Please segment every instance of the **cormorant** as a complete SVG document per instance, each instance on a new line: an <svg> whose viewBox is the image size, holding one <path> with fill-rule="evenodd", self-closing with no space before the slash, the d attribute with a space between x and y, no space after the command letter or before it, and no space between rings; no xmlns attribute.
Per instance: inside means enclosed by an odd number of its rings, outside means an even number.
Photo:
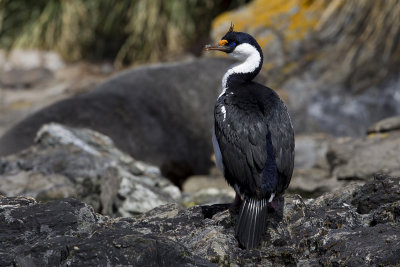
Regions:
<svg viewBox="0 0 400 267"><path fill-rule="evenodd" d="M235 232L240 244L246 248L253 248L258 245L265 230L266 219L269 206L276 210L280 207L279 200L290 182L293 170L294 160L294 134L290 118L286 107L280 98L272 89L252 81L262 68L263 60L262 50L256 40L249 34L242 32L235 32L232 24L230 29L216 45L206 45L205 50L216 50L224 52L242 61L229 69L223 77L222 82L222 92L217 100L214 113L215 121L213 135L213 143L217 164L223 173L228 183L234 188L236 195L233 205L240 206Z"/></svg>

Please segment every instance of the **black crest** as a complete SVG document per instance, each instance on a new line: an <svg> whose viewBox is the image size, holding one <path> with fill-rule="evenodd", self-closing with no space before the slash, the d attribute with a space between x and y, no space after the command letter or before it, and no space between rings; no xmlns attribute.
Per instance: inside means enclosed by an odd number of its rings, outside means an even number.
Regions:
<svg viewBox="0 0 400 267"><path fill-rule="evenodd" d="M234 30L234 25L231 21L231 25L228 32L233 32Z"/></svg>

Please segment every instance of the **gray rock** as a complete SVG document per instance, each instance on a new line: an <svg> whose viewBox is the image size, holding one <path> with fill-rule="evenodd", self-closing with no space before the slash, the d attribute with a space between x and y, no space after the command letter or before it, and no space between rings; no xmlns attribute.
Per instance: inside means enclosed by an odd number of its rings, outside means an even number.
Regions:
<svg viewBox="0 0 400 267"><path fill-rule="evenodd" d="M51 265L97 265L101 264L118 265L138 265L155 266L159 265L208 266L214 264L226 266L280 266L284 265L323 266L365 266L396 265L400 264L400 179L381 175L362 186L350 185L338 191L326 194L316 199L303 200L299 195L286 195L281 211L271 213L266 222L268 226L261 245L254 250L244 250L239 247L234 235L235 214L227 210L228 204L193 207L185 210L174 204L163 205L134 218L120 218L110 219L95 213L87 205L75 200L68 199L39 204L32 199L22 198L0 198L0 228L2 235L2 242L0 246L0 265L24 264Z"/></svg>
<svg viewBox="0 0 400 267"><path fill-rule="evenodd" d="M294 126L297 133L307 134L315 132L324 132L336 136L363 136L370 125L387 117L400 114L400 108L398 94L398 90L400 83L400 78L394 77L383 82L381 86L373 85L359 92L356 89L350 90L346 84L338 85L334 83L331 84L319 77L318 68L305 68L303 74L296 75L287 80L282 86L289 92L289 98L287 102L289 111L292 116ZM320 64L316 62L313 64Z"/></svg>
<svg viewBox="0 0 400 267"><path fill-rule="evenodd" d="M334 139L330 136L325 134L319 133L309 135L296 135L295 160L295 169L308 169L316 167L323 168L328 168L328 164L326 158L326 154L328 150L330 144Z"/></svg>
<svg viewBox="0 0 400 267"><path fill-rule="evenodd" d="M189 177L183 185L183 202L184 206L189 207L196 205L202 205L209 204L207 205L222 203L231 203L235 197L235 193L232 187L229 186L222 174L218 172L216 176L211 175L209 176L204 176L198 175Z"/></svg>
<svg viewBox="0 0 400 267"><path fill-rule="evenodd" d="M53 73L49 70L45 68L41 67L26 70L18 69L14 69L6 71L0 71L0 84L4 87L19 88L17 89L25 88L29 88L34 86L42 82L47 81L53 78Z"/></svg>
<svg viewBox="0 0 400 267"><path fill-rule="evenodd" d="M296 135L295 160L295 167L291 182L289 186L289 192L296 193L304 197L315 197L319 196L323 193L332 191L344 186L347 182L339 181L331 175L330 167L327 160L326 155L331 143L334 142L334 138L325 134L319 133L320 134L304 135Z"/></svg>
<svg viewBox="0 0 400 267"><path fill-rule="evenodd" d="M42 126L36 137L37 144L17 154L5 157L0 159L0 193L7 196L14 196L21 195L34 197L42 201L46 201L68 197L75 197L92 205L97 212L114 216L118 214L125 216L141 213L152 209L159 205L178 201L181 196L180 190L167 179L162 177L158 168L135 160L115 147L111 139L99 133L86 129L77 129L54 123Z"/></svg>
<svg viewBox="0 0 400 267"><path fill-rule="evenodd" d="M205 58L188 61L148 66L125 71L103 83L91 92L67 99L54 104L35 113L13 127L0 138L0 156L14 153L30 146L37 131L44 123L57 122L69 126L93 129L110 137L119 149L141 160L161 166L170 162L180 162L191 167L193 173L207 173L211 165L210 156L212 154L211 133L215 100L220 92L222 75L233 61L225 59Z"/></svg>
<svg viewBox="0 0 400 267"><path fill-rule="evenodd" d="M395 130L396 118L390 118L377 124L373 129L385 128L386 132L381 133L371 132L368 136L361 138L334 138L322 134L305 136L304 135L296 136L296 164L289 190L291 193L297 193L307 197L315 197L327 192L341 188L352 182L356 182L362 184L366 181L372 179L375 174L382 173L394 176L400 176L400 132Z"/></svg>
<svg viewBox="0 0 400 267"><path fill-rule="evenodd" d="M223 203L232 203L235 197L235 192L231 189L222 189L220 188L210 187L208 188L200 189L196 192L191 193L183 195L183 199L182 201L184 206L189 207L197 205L207 205Z"/></svg>
<svg viewBox="0 0 400 267"><path fill-rule="evenodd" d="M317 197L321 195L326 192L331 192L339 189L354 181L340 180L330 174L328 170L319 168L310 168L308 169L300 169L294 170L292 179L288 189L288 192L299 194L304 197L311 198Z"/></svg>
<svg viewBox="0 0 400 267"><path fill-rule="evenodd" d="M396 116L394 117L390 117L377 122L378 123L373 124L367 131L368 134L385 132L392 131L400 130L400 116Z"/></svg>
<svg viewBox="0 0 400 267"><path fill-rule="evenodd" d="M377 173L383 173L395 176L400 176L400 132L386 132L388 133L376 134L372 134L363 138L341 138L332 143L327 154L328 160L333 176L340 180L367 180L372 179L373 175Z"/></svg>

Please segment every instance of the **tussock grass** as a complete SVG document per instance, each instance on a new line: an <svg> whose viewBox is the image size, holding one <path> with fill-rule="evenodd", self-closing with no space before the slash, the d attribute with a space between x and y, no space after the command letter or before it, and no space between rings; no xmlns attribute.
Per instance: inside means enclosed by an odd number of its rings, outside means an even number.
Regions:
<svg viewBox="0 0 400 267"><path fill-rule="evenodd" d="M118 65L164 60L188 50L195 52L199 50L202 44L198 44L208 33L212 19L221 12L247 2L246 0L187 0L183 1L177 0L50 0L0 0L0 47L5 49L20 48L37 48L54 50L61 54L63 58L69 61L84 59L94 60L111 59Z"/></svg>

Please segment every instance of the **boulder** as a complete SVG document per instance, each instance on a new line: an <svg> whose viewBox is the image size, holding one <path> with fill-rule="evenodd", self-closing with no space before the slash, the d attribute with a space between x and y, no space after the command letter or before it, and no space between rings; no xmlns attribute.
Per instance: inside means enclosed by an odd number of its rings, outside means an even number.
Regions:
<svg viewBox="0 0 400 267"><path fill-rule="evenodd" d="M326 159L326 154L328 150L330 143L335 139L328 135L320 133L309 135L296 135L295 139L296 143L295 150L295 158L294 169L308 169L317 167L322 168L328 168L328 163Z"/></svg>
<svg viewBox="0 0 400 267"><path fill-rule="evenodd" d="M326 154L331 143L334 139L333 137L322 133L316 133L318 134L306 135L296 135L295 140L296 141L294 170L291 182L289 186L289 192L296 193L308 197L315 197L320 195L325 192L329 192L334 190L343 186L343 182L339 181L334 177L331 174L328 162L326 158Z"/></svg>
<svg viewBox="0 0 400 267"><path fill-rule="evenodd" d="M327 153L328 160L331 170L333 176L340 180L369 180L374 174L383 173L395 176L400 176L400 131L390 131L392 132L380 133L374 133L362 138L340 138L333 142L331 144Z"/></svg>
<svg viewBox="0 0 400 267"><path fill-rule="evenodd" d="M363 184L377 174L385 174L393 176L400 176L400 164L398 155L400 155L400 133L397 129L398 117L392 117L378 122L374 125L370 127L370 133L368 136L356 138L348 137L336 138L322 134L304 135L296 135L296 148L295 167L291 183L290 182L289 191L301 194L302 196L315 197L320 195L325 192L329 192L355 182L359 184Z"/></svg>
<svg viewBox="0 0 400 267"><path fill-rule="evenodd" d="M111 219L95 213L88 205L74 199L65 199L44 203L37 203L34 199L22 197L0 197L0 230L2 241L0 245L0 266L15 265L99 265L194 266L247 266L251 265L270 266L282 265L325 266L363 266L396 265L400 264L400 179L381 175L362 186L351 185L336 192L327 193L316 199L303 199L297 195L286 195L280 211L271 213L267 220L268 225L260 246L255 249L247 250L240 248L234 234L235 215L228 210L228 204L197 206L188 209L184 209L175 204L164 205L133 218L119 218Z"/></svg>
<svg viewBox="0 0 400 267"><path fill-rule="evenodd" d="M96 211L103 214L115 216L119 215L128 216L145 212L163 204L178 202L181 196L180 190L168 180L161 176L159 168L136 160L116 148L111 139L101 134L88 129L77 129L53 123L42 126L36 137L36 144L18 153L0 159L0 194L7 196L15 196L20 195L34 197L41 201L47 201L69 197L74 197L90 204Z"/></svg>
<svg viewBox="0 0 400 267"><path fill-rule="evenodd" d="M192 171L187 173L207 173L212 163L209 158L212 153L211 134L214 104L220 92L221 78L226 70L234 61L226 59L205 58L189 60L182 62L153 65L127 70L106 81L91 92L73 97L56 103L33 114L16 125L4 134L0 139L0 156L8 155L26 148L32 144L35 134L42 125L51 122L57 122L69 126L93 129L110 137L118 148L136 158L160 166L174 161L191 167Z"/></svg>
<svg viewBox="0 0 400 267"><path fill-rule="evenodd" d="M386 118L370 126L367 131L368 134L379 133L393 131L400 131L400 116L396 116L392 117Z"/></svg>

